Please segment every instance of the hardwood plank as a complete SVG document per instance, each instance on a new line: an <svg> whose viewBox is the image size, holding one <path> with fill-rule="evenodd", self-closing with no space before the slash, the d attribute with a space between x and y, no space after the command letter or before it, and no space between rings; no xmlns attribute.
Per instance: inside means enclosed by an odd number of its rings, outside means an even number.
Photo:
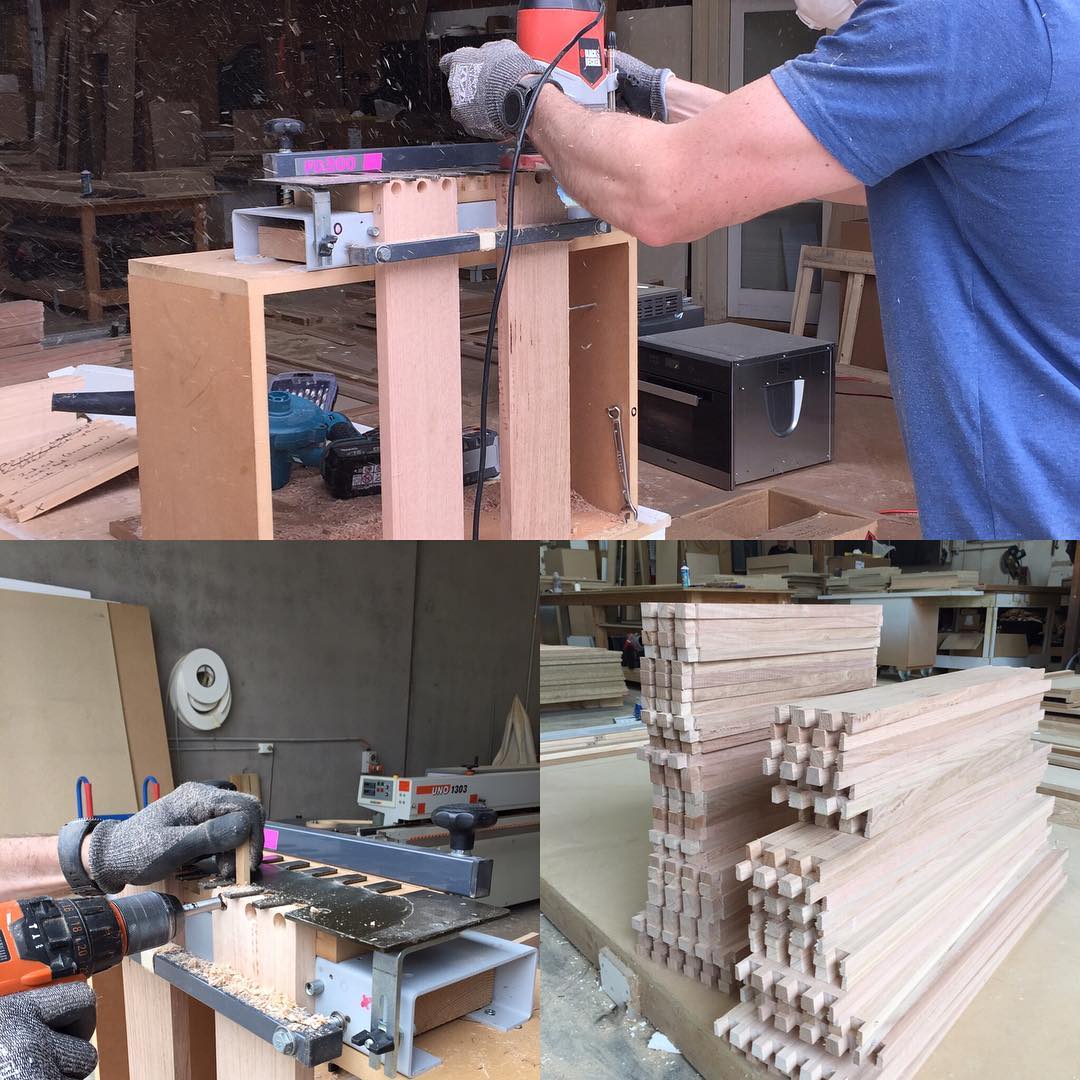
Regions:
<svg viewBox="0 0 1080 1080"><path fill-rule="evenodd" d="M565 243L547 243L518 248L512 255L498 319L499 357L500 501L501 532L505 539L535 539L570 536L570 423L569 258ZM554 221L566 216L550 176L537 173L519 177L515 198L515 226ZM508 178L499 180L498 221L505 225Z"/></svg>
<svg viewBox="0 0 1080 1080"><path fill-rule="evenodd" d="M383 525L384 539L463 539L464 533L461 492L461 397L458 269L456 259L450 257L380 266L375 273L376 292ZM390 242L457 233L457 201L455 180L446 177L413 181L395 180L380 186L374 215L383 239Z"/></svg>

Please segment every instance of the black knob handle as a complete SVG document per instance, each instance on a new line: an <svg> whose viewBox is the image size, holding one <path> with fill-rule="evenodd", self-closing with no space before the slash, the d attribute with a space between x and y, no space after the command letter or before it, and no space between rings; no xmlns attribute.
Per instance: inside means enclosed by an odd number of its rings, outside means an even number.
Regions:
<svg viewBox="0 0 1080 1080"><path fill-rule="evenodd" d="M465 853L472 851L475 841L475 830L493 826L498 820L497 812L485 804L472 804L450 805L442 806L432 813L432 822L450 833L450 846L452 852Z"/></svg>
<svg viewBox="0 0 1080 1080"><path fill-rule="evenodd" d="M264 124L264 130L266 134L279 140L281 150L286 152L293 150L295 137L304 133L306 129L304 122L294 118L282 117L268 120Z"/></svg>

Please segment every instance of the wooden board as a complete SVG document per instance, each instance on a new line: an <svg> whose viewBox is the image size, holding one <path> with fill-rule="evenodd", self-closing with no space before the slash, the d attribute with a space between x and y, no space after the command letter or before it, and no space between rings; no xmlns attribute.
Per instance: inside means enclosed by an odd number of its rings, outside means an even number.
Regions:
<svg viewBox="0 0 1080 1080"><path fill-rule="evenodd" d="M376 277L380 402L379 418L382 482L383 534L386 539L463 539L464 532L461 508L461 389L458 272L456 258L446 257L379 267ZM447 177L413 181L395 180L381 186L374 217L384 239L389 242L452 234L457 231L457 202L455 180Z"/></svg>
<svg viewBox="0 0 1080 1080"><path fill-rule="evenodd" d="M9 774L0 797L0 831L9 836L52 834L75 815L75 780L84 774L92 780L95 810L102 813L131 812L137 805L108 609L104 602L0 590L0 713L3 717Z"/></svg>
<svg viewBox="0 0 1080 1080"><path fill-rule="evenodd" d="M520 248L512 256L498 320L499 350L500 510L503 536L508 539L562 538L570 536L570 432L569 255L563 244L539 244ZM549 174L533 173L519 178L515 200L515 226L556 221L566 216ZM507 181L501 181L498 197L499 224L506 222Z"/></svg>
<svg viewBox="0 0 1080 1080"><path fill-rule="evenodd" d="M138 438L132 429L107 420L97 420L88 424L78 423L47 437L47 441L23 450L14 457L0 463L0 512L23 523L138 467Z"/></svg>
<svg viewBox="0 0 1080 1080"><path fill-rule="evenodd" d="M602 511L614 514L623 512L626 504L615 452L612 423L607 411L612 405L620 408L631 495L636 506L638 499L638 454L637 243L632 239L625 245L570 253L570 427L571 483L574 491Z"/></svg>
<svg viewBox="0 0 1080 1080"><path fill-rule="evenodd" d="M260 302L251 302L246 296L166 283L150 277L132 275L130 283L137 414L140 422L140 480L143 532L147 539L273 539L265 352L265 331ZM197 438L195 432L214 432L213 439ZM188 483L173 483L180 473L190 479Z"/></svg>

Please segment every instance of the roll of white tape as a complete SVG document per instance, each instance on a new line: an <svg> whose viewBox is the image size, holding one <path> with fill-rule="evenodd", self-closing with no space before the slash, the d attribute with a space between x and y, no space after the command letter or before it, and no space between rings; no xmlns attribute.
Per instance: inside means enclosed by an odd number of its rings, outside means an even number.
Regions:
<svg viewBox="0 0 1080 1080"><path fill-rule="evenodd" d="M215 730L223 724L230 711L232 696L228 671L221 657L211 650L200 648L191 651L177 661L170 675L168 687L168 701L171 714L189 727L203 731Z"/></svg>

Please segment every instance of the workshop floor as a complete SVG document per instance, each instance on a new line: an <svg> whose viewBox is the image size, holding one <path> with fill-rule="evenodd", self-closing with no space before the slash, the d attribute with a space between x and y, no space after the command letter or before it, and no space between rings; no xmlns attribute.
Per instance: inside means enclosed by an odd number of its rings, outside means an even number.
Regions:
<svg viewBox="0 0 1080 1080"><path fill-rule="evenodd" d="M704 508L716 506L750 490L779 488L821 503L855 510L880 521L879 535L894 539L919 538L918 519L910 516L881 515L881 511L914 508L914 491L888 384L862 381L861 369L854 368L838 386L836 401L836 435L832 462L741 486L731 493L641 461L639 468L639 503L669 513L674 520ZM39 539L108 539L110 522L136 518L140 509L137 477L129 474L23 525L5 520L0 527L0 538ZM68 313L59 314L46 309L47 334L87 328L86 320ZM468 423L476 411L475 379L467 382L462 400ZM342 396L339 407L372 409L370 405ZM120 315L119 308L102 320L106 325ZM366 414L356 417L367 423L377 422Z"/></svg>
<svg viewBox="0 0 1080 1080"><path fill-rule="evenodd" d="M915 509L914 487L888 385L858 382L861 376L853 372L837 393L834 453L831 462L743 485L731 493L644 462L639 464L639 503L669 513L674 520L701 509L719 505L745 492L760 489L779 489L822 504L858 511L879 520L879 535L893 539L915 539L921 536L916 516L881 513L885 510Z"/></svg>
<svg viewBox="0 0 1080 1080"><path fill-rule="evenodd" d="M547 920L541 919L541 1005L543 1020L541 1031L541 1067L544 1080L578 1080L583 1076L604 1080L635 1080L651 1076L662 1080L695 1080L699 1075L680 1054L647 1047L655 1029L645 1020L628 1018L625 1009L614 1004L601 988L595 967Z"/></svg>

